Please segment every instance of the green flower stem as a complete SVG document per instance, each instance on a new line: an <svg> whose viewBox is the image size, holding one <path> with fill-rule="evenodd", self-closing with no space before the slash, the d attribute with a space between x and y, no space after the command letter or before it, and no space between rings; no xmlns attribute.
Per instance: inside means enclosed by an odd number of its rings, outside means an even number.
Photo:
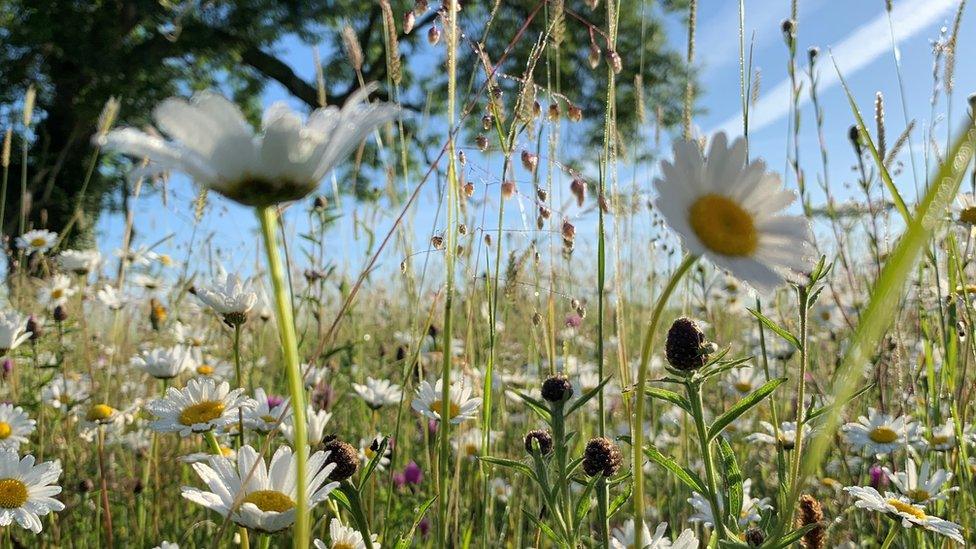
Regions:
<svg viewBox="0 0 976 549"><path fill-rule="evenodd" d="M700 447L701 454L706 474L707 492L706 496L712 509L713 521L713 531L718 535L719 539L724 539L726 535L725 516L718 501L715 469L711 446L708 439L703 410L703 401L700 386L694 381L689 381L686 385L689 401L691 405Z"/></svg>
<svg viewBox="0 0 976 549"><path fill-rule="evenodd" d="M899 524L896 522L894 522L891 527L880 549L889 549L893 543L897 535L899 528Z"/></svg>
<svg viewBox="0 0 976 549"><path fill-rule="evenodd" d="M367 549L373 549L372 536L369 526L367 516L362 501L361 495L359 489L347 479L340 484L339 489L348 501L350 509L356 528L363 537L363 542Z"/></svg>
<svg viewBox="0 0 976 549"><path fill-rule="evenodd" d="M269 271L272 283L278 327L290 394L294 428L293 437L297 473L296 484L296 516L293 534L293 547L297 549L306 549L310 546L309 533L309 513L306 489L306 464L308 457L306 409L303 381L299 361L297 340L289 289L285 282L285 275L276 240L277 214L271 206L257 209L265 245Z"/></svg>
<svg viewBox="0 0 976 549"><path fill-rule="evenodd" d="M244 387L244 382L242 374L242 368L240 352L240 342L242 326L240 323L235 323L234 327L233 346L233 351L236 379L238 387ZM238 426L239 430L237 439L239 448L245 444L244 433L243 408L238 408Z"/></svg>
<svg viewBox="0 0 976 549"><path fill-rule="evenodd" d="M644 502L643 465L643 453L644 439L643 424L645 396L644 391L647 379L648 368L653 348L654 339L660 319L670 297L683 277L697 261L698 256L687 255L671 277L658 299L644 335L637 381L632 393L636 401L632 422L633 458L632 462L633 476L633 515L635 526L635 547L643 547Z"/></svg>

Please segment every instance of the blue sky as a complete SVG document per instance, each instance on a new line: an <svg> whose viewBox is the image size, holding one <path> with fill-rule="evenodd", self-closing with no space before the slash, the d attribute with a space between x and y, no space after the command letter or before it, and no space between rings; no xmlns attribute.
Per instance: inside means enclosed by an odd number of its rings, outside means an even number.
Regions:
<svg viewBox="0 0 976 549"><path fill-rule="evenodd" d="M869 121L876 91L886 97L889 144L905 126L883 0L804 0L800 2L798 42L803 67L808 47L820 47L821 99L826 112L825 127L831 163L829 177L838 196L848 196L842 183L854 181L851 166L855 160L846 136L853 119L843 90L837 83L831 53ZM221 198L212 198L214 209L194 233L191 206L193 191L186 180L176 176L164 192L153 192L139 200L136 244L151 244L165 238L159 249L196 265L214 255L230 269L250 271L260 258L256 248L256 225L253 215ZM754 39L754 66L763 73L759 101L751 115L754 125L750 135L752 155L765 158L773 171L785 172L788 129L787 54L779 24L789 13L789 0L746 0L746 40ZM695 119L696 130L708 134L721 130L741 134L738 49L738 2L731 0L700 0L697 46L701 93L698 105L706 111ZM931 41L938 37L940 27L951 24L957 5L957 0L895 0L893 17L905 80L905 99L910 117L917 119L917 127L927 129L931 124L932 62ZM360 209L355 216L349 200L345 201L345 217L329 235L328 247L341 264L356 272L364 260L364 246L356 240L367 226L380 237L390 228L396 211ZM811 104L803 104L799 157L812 187L822 169ZM427 188L411 217L416 249L424 249L438 208L432 185ZM976 74L963 62L956 71L952 127L956 127L966 111L966 96L976 88ZM311 82L314 78L311 49L293 40L287 40L281 45L288 63ZM115 249L121 241L122 216L104 216L98 225L101 249ZM518 229L535 224L531 203L515 201L507 210L506 227ZM971 17L964 16L957 49L961 62L976 52L976 34ZM495 184L486 174L489 168L499 172L495 164L472 155L468 177L477 184ZM618 170L624 180L634 177L643 188L649 188L655 167L619 165ZM677 18L668 22L669 38L679 50L684 50L685 28ZM592 214L569 212L581 235L591 234ZM913 195L914 184L909 166L896 181L908 197ZM267 102L289 98L279 86L271 85L266 94ZM287 218L295 231L305 226L300 206ZM934 128L941 144L945 142L949 123L938 117ZM395 269L402 257L387 252L384 266ZM407 62L431 66L439 52ZM474 218L494 219L493 204ZM914 132L915 152L921 151L922 132ZM939 116L946 111L944 96L934 111ZM920 176L924 176L924 158L917 156ZM788 185L796 186L792 176L786 176ZM820 192L813 193L815 203L820 202ZM585 235L580 246L588 246Z"/></svg>

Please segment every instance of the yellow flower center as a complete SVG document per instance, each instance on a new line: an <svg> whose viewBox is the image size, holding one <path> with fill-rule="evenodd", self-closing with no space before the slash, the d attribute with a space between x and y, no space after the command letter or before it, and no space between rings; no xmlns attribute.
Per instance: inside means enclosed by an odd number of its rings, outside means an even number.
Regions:
<svg viewBox="0 0 976 549"><path fill-rule="evenodd" d="M695 201L688 210L690 225L704 246L712 251L723 255L739 257L752 255L758 247L759 236L752 215L731 199L717 194L706 194Z"/></svg>
<svg viewBox="0 0 976 549"><path fill-rule="evenodd" d="M746 393L752 390L752 385L750 382L741 381L734 383L734 388L741 393Z"/></svg>
<svg viewBox="0 0 976 549"><path fill-rule="evenodd" d="M28 498L28 493L27 486L20 480L11 478L0 479L0 508L10 509L19 508L27 502Z"/></svg>
<svg viewBox="0 0 976 549"><path fill-rule="evenodd" d="M220 451L222 456L225 457L230 457L234 454L234 450L231 448L227 446L220 446Z"/></svg>
<svg viewBox="0 0 976 549"><path fill-rule="evenodd" d="M244 498L243 503L252 503L262 511L267 512L276 512L281 513L287 511L295 506L295 503L286 495L278 491L272 490L261 490L250 493Z"/></svg>
<svg viewBox="0 0 976 549"><path fill-rule="evenodd" d="M887 502L890 506L894 507L899 513L908 514L920 520L926 519L926 515L920 507L902 501L897 499L888 499Z"/></svg>
<svg viewBox="0 0 976 549"><path fill-rule="evenodd" d="M342 541L344 542L338 542L331 545L331 549L355 549L355 546L353 544L346 542Z"/></svg>
<svg viewBox="0 0 976 549"><path fill-rule="evenodd" d="M199 375L208 376L212 375L215 372L214 367L206 364L201 364L195 369Z"/></svg>
<svg viewBox="0 0 976 549"><path fill-rule="evenodd" d="M214 401L204 401L193 405L184 409L179 416L179 420L181 424L188 426L196 424L205 423L218 418L223 414L225 407L222 402Z"/></svg>
<svg viewBox="0 0 976 549"><path fill-rule="evenodd" d="M376 454L376 452L370 447L368 447L364 449L364 454L368 460L372 460Z"/></svg>
<svg viewBox="0 0 976 549"><path fill-rule="evenodd" d="M277 419L270 415L262 415L260 419L265 422L268 423L273 423L277 422Z"/></svg>
<svg viewBox="0 0 976 549"><path fill-rule="evenodd" d="M929 439L932 445L943 445L951 441L951 437L944 435L932 435Z"/></svg>
<svg viewBox="0 0 976 549"><path fill-rule="evenodd" d="M919 502L923 502L929 499L931 495L927 490L920 488L916 488L907 492L907 496L914 501Z"/></svg>
<svg viewBox="0 0 976 549"><path fill-rule="evenodd" d="M9 423L0 421L0 440L9 438L12 433L12 428Z"/></svg>
<svg viewBox="0 0 976 549"><path fill-rule="evenodd" d="M41 237L35 237L30 241L30 245L33 247L41 247L47 244L47 240L45 238Z"/></svg>
<svg viewBox="0 0 976 549"><path fill-rule="evenodd" d="M51 298L54 299L61 299L64 295L64 290L60 288L56 288L51 290Z"/></svg>
<svg viewBox="0 0 976 549"><path fill-rule="evenodd" d="M448 408L448 420L452 419L458 416L460 412L460 407L455 402L450 402ZM433 402L431 406L431 410L437 413L443 418L444 414L442 413L444 407L441 400L438 399Z"/></svg>
<svg viewBox="0 0 976 549"><path fill-rule="evenodd" d="M959 222L972 225L976 225L976 207L968 207L961 210L959 216Z"/></svg>
<svg viewBox="0 0 976 549"><path fill-rule="evenodd" d="M163 254L159 256L159 258L160 263L164 266L168 266L172 265L172 259L169 255L165 254Z"/></svg>
<svg viewBox="0 0 976 549"><path fill-rule="evenodd" d="M873 442L880 443L891 443L898 439L898 434L893 430L887 427L877 427L869 433L869 437Z"/></svg>
<svg viewBox="0 0 976 549"><path fill-rule="evenodd" d="M86 420L93 422L100 422L108 420L114 415L115 411L112 407L106 404L96 404L89 409L86 415Z"/></svg>

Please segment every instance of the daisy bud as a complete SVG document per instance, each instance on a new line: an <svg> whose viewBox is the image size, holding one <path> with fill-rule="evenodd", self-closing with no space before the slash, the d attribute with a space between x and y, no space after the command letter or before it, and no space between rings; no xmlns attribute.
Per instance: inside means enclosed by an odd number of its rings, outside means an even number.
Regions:
<svg viewBox="0 0 976 549"><path fill-rule="evenodd" d="M54 308L53 315L55 321L59 322L63 322L68 319L68 315L66 310L63 306L59 305Z"/></svg>
<svg viewBox="0 0 976 549"><path fill-rule="evenodd" d="M599 47L592 43L590 49L588 56L588 61L591 69L596 69L599 65L601 57L601 51Z"/></svg>
<svg viewBox="0 0 976 549"><path fill-rule="evenodd" d="M412 11L408 11L404 17L404 22L403 26L404 34L410 34L414 27L416 20L416 14Z"/></svg>
<svg viewBox="0 0 976 549"><path fill-rule="evenodd" d="M759 547L764 543L766 535L759 527L749 527L745 533L745 540L750 547Z"/></svg>
<svg viewBox="0 0 976 549"><path fill-rule="evenodd" d="M818 500L810 495L801 495L799 502L800 511L797 520L797 526L801 527L813 524L819 525L805 533L801 541L802 545L807 549L823 549L826 545L826 530L823 523L824 517L822 507Z"/></svg>
<svg viewBox="0 0 976 549"><path fill-rule="evenodd" d="M554 403L563 402L569 399L573 393L573 389L571 383L565 375L555 375L546 379L543 383L541 389L541 395L547 401Z"/></svg>
<svg viewBox="0 0 976 549"><path fill-rule="evenodd" d="M29 338L32 342L38 340L43 334L42 325L39 323L34 315L30 315L27 321L26 328L26 332L31 333Z"/></svg>
<svg viewBox="0 0 976 549"><path fill-rule="evenodd" d="M538 164L538 156L525 150L521 151L521 160L524 168L532 172L536 171Z"/></svg>
<svg viewBox="0 0 976 549"><path fill-rule="evenodd" d="M819 48L815 47L808 48L808 60L811 65L815 64L816 60L819 55Z"/></svg>
<svg viewBox="0 0 976 549"><path fill-rule="evenodd" d="M476 138L476 144L479 150L483 152L487 150L489 146L489 142L487 137L483 135L478 135Z"/></svg>
<svg viewBox="0 0 976 549"><path fill-rule="evenodd" d="M706 338L697 323L693 320L685 317L681 317L674 321L668 332L666 342L666 357L671 366L681 371L691 371L703 367L707 360L707 355L701 351Z"/></svg>
<svg viewBox="0 0 976 549"><path fill-rule="evenodd" d="M242 325L246 322L247 318L247 312L234 312L223 315L223 319L224 323L230 327L235 328Z"/></svg>
<svg viewBox="0 0 976 549"><path fill-rule="evenodd" d="M571 243L575 240L575 228L572 224L567 221L563 221L561 229L561 233L564 240Z"/></svg>
<svg viewBox="0 0 976 549"><path fill-rule="evenodd" d="M551 103L548 108L548 119L551 121L558 121L560 117L560 111L558 103Z"/></svg>
<svg viewBox="0 0 976 549"><path fill-rule="evenodd" d="M475 188L473 183L469 182L466 182L463 188L464 195L469 198L473 196Z"/></svg>
<svg viewBox="0 0 976 549"><path fill-rule="evenodd" d="M549 432L544 430L532 430L527 433L524 438L525 449L527 453L532 454L536 449L536 445L538 446L538 450L541 455L547 455L552 451L553 441Z"/></svg>
<svg viewBox="0 0 976 549"><path fill-rule="evenodd" d="M584 451L582 465L585 472L588 476L595 476L601 474L605 477L612 477L619 469L622 462L622 455L619 449L613 442L606 438L602 437L597 437L592 439L588 442Z"/></svg>
<svg viewBox="0 0 976 549"><path fill-rule="evenodd" d="M435 45L439 43L441 37L441 33L438 27L432 26L428 32L428 41L431 45Z"/></svg>
<svg viewBox="0 0 976 549"><path fill-rule="evenodd" d="M323 449L329 453L324 465L335 463L336 465L329 476L331 480L340 482L349 478L358 471L359 461L359 457L358 450L348 443L342 441L337 438L332 437L324 444Z"/></svg>
<svg viewBox="0 0 976 549"><path fill-rule="evenodd" d="M607 60L611 68L615 74L619 74L622 70L622 59L616 51L609 51L607 55Z"/></svg>
<svg viewBox="0 0 976 549"><path fill-rule="evenodd" d="M515 183L512 181L506 181L502 183L502 195L504 199L509 199L514 195L515 191Z"/></svg>
<svg viewBox="0 0 976 549"><path fill-rule="evenodd" d="M583 181L578 178L572 180L570 191L576 198L578 207L582 207L585 200L586 194L586 185Z"/></svg>
<svg viewBox="0 0 976 549"><path fill-rule="evenodd" d="M568 118L573 122L581 122L583 115L582 109L575 105L570 105L568 109Z"/></svg>

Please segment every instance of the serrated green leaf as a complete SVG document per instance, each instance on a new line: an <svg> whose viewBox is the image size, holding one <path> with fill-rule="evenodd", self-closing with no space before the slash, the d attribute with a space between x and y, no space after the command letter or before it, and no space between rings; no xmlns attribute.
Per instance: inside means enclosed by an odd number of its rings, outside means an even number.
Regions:
<svg viewBox="0 0 976 549"><path fill-rule="evenodd" d="M746 309L752 314L764 325L783 339L792 345L795 349L800 349L801 345L798 338L786 329L780 326L775 322L758 311L750 308Z"/></svg>
<svg viewBox="0 0 976 549"><path fill-rule="evenodd" d="M647 457L673 474L679 480L694 491L701 493L705 493L705 485L701 478L694 472L678 464L674 459L664 455L653 447L645 447L644 452Z"/></svg>
<svg viewBox="0 0 976 549"><path fill-rule="evenodd" d="M720 434L727 426L758 404L771 393L780 385L785 382L788 378L776 378L767 382L745 397L740 400L717 419L708 429L708 440L711 441Z"/></svg>
<svg viewBox="0 0 976 549"><path fill-rule="evenodd" d="M676 405L690 413L691 409L691 406L686 397L670 390L649 386L645 388L645 394L648 396L669 402Z"/></svg>

